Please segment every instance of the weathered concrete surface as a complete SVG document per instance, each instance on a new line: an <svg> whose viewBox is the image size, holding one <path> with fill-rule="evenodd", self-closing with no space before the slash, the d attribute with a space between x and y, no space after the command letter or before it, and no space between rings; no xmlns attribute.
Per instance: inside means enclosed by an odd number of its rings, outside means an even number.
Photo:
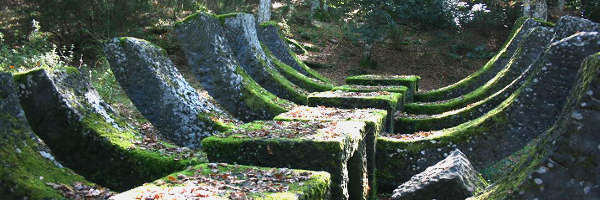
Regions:
<svg viewBox="0 0 600 200"><path fill-rule="evenodd" d="M458 200L462 200L473 195L475 191L483 189L486 185L481 176L475 169L463 153L458 149L451 152L447 158L428 168L424 171L414 176L408 181L398 187L393 193L392 199L399 200L416 200L435 199Z"/></svg>
<svg viewBox="0 0 600 200"><path fill-rule="evenodd" d="M583 66L579 71L575 87L571 92L567 102L561 112L560 119L554 126L524 148L522 153L514 158L517 162L510 166L498 180L481 194L471 199L565 199L578 199L595 200L600 199L600 153L600 126L597 125L600 120L600 54L597 53L587 58Z"/></svg>
<svg viewBox="0 0 600 200"><path fill-rule="evenodd" d="M237 61L228 40L225 36L225 31L218 19L208 14L201 13L190 16L176 25L176 37L186 56L188 64L194 71L197 77L201 82L203 86L215 100L236 117L246 121L250 121L260 119L269 119L280 113L284 112L288 109L294 106L294 104L285 100L280 99L260 86L251 78L246 73Z"/></svg>
<svg viewBox="0 0 600 200"><path fill-rule="evenodd" d="M115 38L105 45L105 51L113 72L118 81L137 108L160 132L163 136L182 146L195 147L199 145L202 138L213 135L220 129L210 117L227 118L228 121L234 121L231 117L207 99L200 96L185 80L163 49L147 41L134 38Z"/></svg>
<svg viewBox="0 0 600 200"><path fill-rule="evenodd" d="M300 104L305 103L308 92L292 83L281 75L267 56L262 48L257 35L257 31L254 16L251 14L239 13L224 19L225 35L230 43L233 52L239 63L250 76L260 85L277 96Z"/></svg>

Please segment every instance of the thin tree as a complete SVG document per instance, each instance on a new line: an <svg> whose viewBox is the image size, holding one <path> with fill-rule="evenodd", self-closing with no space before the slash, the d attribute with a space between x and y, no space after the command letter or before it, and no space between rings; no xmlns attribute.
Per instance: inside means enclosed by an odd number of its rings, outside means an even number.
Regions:
<svg viewBox="0 0 600 200"><path fill-rule="evenodd" d="M523 16L533 17L538 18L545 20L547 19L547 10L548 8L546 0L523 0Z"/></svg>
<svg viewBox="0 0 600 200"><path fill-rule="evenodd" d="M260 0L259 4L258 17L258 23L269 21L271 17L271 9L272 3L271 5L271 0Z"/></svg>

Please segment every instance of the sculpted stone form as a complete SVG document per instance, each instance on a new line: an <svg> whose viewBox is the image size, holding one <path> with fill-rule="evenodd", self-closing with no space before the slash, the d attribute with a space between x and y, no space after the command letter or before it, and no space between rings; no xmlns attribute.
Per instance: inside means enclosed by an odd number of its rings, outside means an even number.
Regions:
<svg viewBox="0 0 600 200"><path fill-rule="evenodd" d="M118 81L137 108L160 132L163 136L183 146L194 147L198 146L202 138L213 135L218 132L219 128L214 118L225 118L231 121L231 117L207 99L199 96L195 89L190 86L179 72L173 63L167 56L163 49L147 41L134 38L116 38L106 44L105 51L113 72Z"/></svg>

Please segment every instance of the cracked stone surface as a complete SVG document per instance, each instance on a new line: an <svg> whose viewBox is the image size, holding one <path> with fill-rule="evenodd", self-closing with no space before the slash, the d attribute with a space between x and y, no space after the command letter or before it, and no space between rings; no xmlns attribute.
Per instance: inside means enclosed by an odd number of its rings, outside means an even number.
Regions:
<svg viewBox="0 0 600 200"><path fill-rule="evenodd" d="M202 138L213 135L217 133L214 122L202 116L218 116L234 120L206 98L200 96L183 77L171 60L167 56L164 50L147 41L135 38L116 38L105 45L105 51L113 72L117 79L139 111L159 130L162 135L180 145L194 148L198 146Z"/></svg>

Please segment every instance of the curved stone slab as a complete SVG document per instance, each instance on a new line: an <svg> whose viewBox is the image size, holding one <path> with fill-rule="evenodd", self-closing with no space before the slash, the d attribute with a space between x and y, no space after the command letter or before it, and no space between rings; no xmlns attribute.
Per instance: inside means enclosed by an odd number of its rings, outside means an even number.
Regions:
<svg viewBox="0 0 600 200"><path fill-rule="evenodd" d="M25 114L20 105L17 93L16 86L10 73L0 73L0 197L8 199L55 199L66 198L60 191L53 188L45 183L50 182L69 185L74 182L82 182L89 184L84 178L76 174L69 169L62 166L59 162L54 159L54 155L41 139L40 140L31 129L25 117Z"/></svg>
<svg viewBox="0 0 600 200"><path fill-rule="evenodd" d="M250 121L260 119L270 119L278 114L286 111L296 105L286 100L280 99L263 88L252 79L239 64L234 56L228 40L225 36L225 31L220 22L213 16L203 13L197 13L176 24L176 36L186 56L188 64L193 70L201 84L217 102L236 117L246 121Z"/></svg>
<svg viewBox="0 0 600 200"><path fill-rule="evenodd" d="M324 77L314 70L310 68L300 61L297 57L291 50L279 34L279 28L276 24L267 22L259 25L258 30L258 36L260 43L266 46L273 55L276 58L285 64L291 67L300 73L308 77L314 78L327 84L331 83L331 81Z"/></svg>
<svg viewBox="0 0 600 200"><path fill-rule="evenodd" d="M447 111L439 114L431 115L417 115L399 116L395 118L395 129L400 133L410 134L419 131L440 130L444 128L449 128L474 119L483 115L496 107L525 83L532 71L531 64L535 62L549 45L554 32L550 29L546 27L536 27L528 34L527 38L523 40L520 46L507 65L509 67L502 71L485 85L472 92L469 98L459 99L455 99L464 102L457 105L462 108Z"/></svg>
<svg viewBox="0 0 600 200"><path fill-rule="evenodd" d="M225 35L230 43L230 45L238 62L250 76L260 85L277 96L294 102L300 104L307 104L306 99L309 92L297 86L281 75L277 69L273 65L264 52L258 39L254 16L252 14L238 13L240 14L229 15L223 19L223 25L225 29Z"/></svg>
<svg viewBox="0 0 600 200"><path fill-rule="evenodd" d="M163 49L147 41L135 38L115 38L105 45L105 53L116 78L136 107L161 133L165 137L180 145L194 148L198 146L202 138L213 135L223 128L219 118L229 121L236 121L207 99L200 96L184 79Z"/></svg>
<svg viewBox="0 0 600 200"><path fill-rule="evenodd" d="M578 73L577 85L572 91L567 103L563 109L559 120L554 126L528 145L520 155L515 156L516 163L512 164L492 187L486 189L481 195L469 199L471 200L486 199L553 199L564 197L571 199L587 199L594 200L600 198L600 143L600 127L598 123L600 119L600 73L600 54L597 53L587 58L583 68Z"/></svg>
<svg viewBox="0 0 600 200"><path fill-rule="evenodd" d="M56 154L57 159L65 165L90 180L116 190L122 190L157 178L190 165L200 163L199 157L184 157L179 154L195 153L183 148L177 148L177 152L172 153L166 148L158 149L154 147L139 145L143 143L143 136L134 130L114 112L112 108L101 99L97 92L80 74L77 69L70 67L57 67L50 69L37 69L14 76L19 86L21 104L33 129ZM158 139L156 146L174 146Z"/></svg>
<svg viewBox="0 0 600 200"><path fill-rule="evenodd" d="M390 182L397 184L407 180L409 176L430 165L435 161L443 158L445 152L449 152L451 148L458 148L465 149L465 153L470 157L474 166L479 168L486 167L520 149L529 141L541 134L557 121L562 107L567 100L568 94L575 82L577 71L585 57L594 53L600 51L600 34L596 32L581 32L552 44L548 50L534 64L534 70L527 83L505 100L501 105L479 118L454 127L438 131L434 131L421 138L405 140L398 140L387 138L379 138L378 143L378 162L377 166L383 176L386 170L394 169L406 172L404 177L398 176ZM389 185L390 177L378 177L381 183Z"/></svg>
<svg viewBox="0 0 600 200"><path fill-rule="evenodd" d="M527 34L533 28L542 25L533 19L525 19L525 21L516 21L513 33L508 39L507 42L499 52L478 71L459 81L451 85L437 89L428 91L420 92L415 95L415 102L430 102L441 101L462 96L463 95L476 89L484 84L493 77L506 66L512 56L515 52L521 40L524 39Z"/></svg>

